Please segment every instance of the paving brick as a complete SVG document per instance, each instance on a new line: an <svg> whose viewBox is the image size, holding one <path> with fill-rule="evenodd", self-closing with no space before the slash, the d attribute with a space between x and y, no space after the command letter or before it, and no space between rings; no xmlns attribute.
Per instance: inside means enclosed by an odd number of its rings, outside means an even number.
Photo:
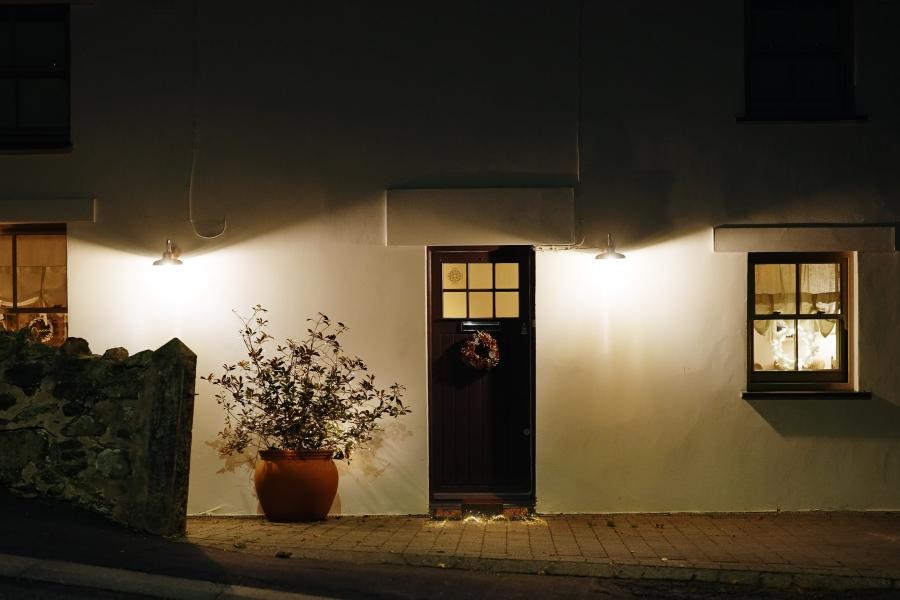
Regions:
<svg viewBox="0 0 900 600"><path fill-rule="evenodd" d="M274 524L257 517L191 517L185 541L199 545L268 556L278 551L291 551L294 556L349 561L422 564L534 573L548 564L553 572L607 576L680 578L689 576L704 581L732 581L781 588L791 585L842 589L899 587L900 553L896 551L896 540L900 534L900 513L763 513L759 514L667 514L557 515L521 521L501 519L432 520L425 517L341 517L317 523Z"/></svg>

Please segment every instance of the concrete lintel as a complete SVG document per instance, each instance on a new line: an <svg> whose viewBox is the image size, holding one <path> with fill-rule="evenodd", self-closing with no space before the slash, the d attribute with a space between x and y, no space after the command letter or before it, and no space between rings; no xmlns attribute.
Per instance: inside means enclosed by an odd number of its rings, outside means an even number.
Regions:
<svg viewBox="0 0 900 600"><path fill-rule="evenodd" d="M439 189L389 189L386 196L386 244L391 245L503 245L526 244L573 244L575 218L574 189L570 187L551 188L461 188Z"/></svg>
<svg viewBox="0 0 900 600"><path fill-rule="evenodd" d="M859 225L776 224L778 225L722 225L714 228L714 248L716 252L787 252L826 251L891 252L897 250L897 228L892 224Z"/></svg>
<svg viewBox="0 0 900 600"><path fill-rule="evenodd" d="M45 198L43 199L0 199L0 223L50 223L95 222L95 198Z"/></svg>

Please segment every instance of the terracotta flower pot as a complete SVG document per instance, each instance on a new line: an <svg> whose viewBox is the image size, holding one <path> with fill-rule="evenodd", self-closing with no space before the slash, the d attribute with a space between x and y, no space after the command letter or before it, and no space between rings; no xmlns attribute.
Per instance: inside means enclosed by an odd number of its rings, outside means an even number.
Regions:
<svg viewBox="0 0 900 600"><path fill-rule="evenodd" d="M281 522L321 520L325 519L336 495L338 483L338 471L332 459L333 452L329 450L305 451L262 450L254 472L254 482L259 501L267 518L271 521Z"/></svg>

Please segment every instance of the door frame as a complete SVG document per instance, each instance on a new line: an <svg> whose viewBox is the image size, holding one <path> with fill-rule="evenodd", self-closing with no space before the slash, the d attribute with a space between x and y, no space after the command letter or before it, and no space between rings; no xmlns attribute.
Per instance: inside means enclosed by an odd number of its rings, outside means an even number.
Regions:
<svg viewBox="0 0 900 600"><path fill-rule="evenodd" d="M532 245L469 245L465 246L426 246L426 297L427 341L428 449L428 470L429 484L428 488L429 508L433 509L462 504L497 504L534 509L536 501L536 331L535 306L535 252ZM433 327L433 277L441 275L432 272L433 252L489 252L498 251L505 248L528 248L527 255L529 298L525 320L530 329L528 338L529 376L528 386L529 390L528 406L531 433L529 443L529 461L530 491L527 495L517 494L464 493L454 494L460 500L436 497L433 487L432 464L432 437L433 361L432 343Z"/></svg>

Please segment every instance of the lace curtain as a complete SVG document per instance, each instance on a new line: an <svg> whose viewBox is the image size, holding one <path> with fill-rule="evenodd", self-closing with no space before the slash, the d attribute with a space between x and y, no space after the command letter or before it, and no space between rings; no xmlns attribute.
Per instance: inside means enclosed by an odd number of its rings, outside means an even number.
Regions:
<svg viewBox="0 0 900 600"><path fill-rule="evenodd" d="M798 312L796 297L796 283L797 269L795 264L760 264L755 266L755 314L791 314L797 312L801 314L835 314L841 312L840 299L840 264L823 263L821 264L799 264L800 288L800 304ZM828 319L818 319L815 325L823 337L828 337L834 328L836 321ZM756 320L753 326L760 335L764 335L771 329L772 320Z"/></svg>

